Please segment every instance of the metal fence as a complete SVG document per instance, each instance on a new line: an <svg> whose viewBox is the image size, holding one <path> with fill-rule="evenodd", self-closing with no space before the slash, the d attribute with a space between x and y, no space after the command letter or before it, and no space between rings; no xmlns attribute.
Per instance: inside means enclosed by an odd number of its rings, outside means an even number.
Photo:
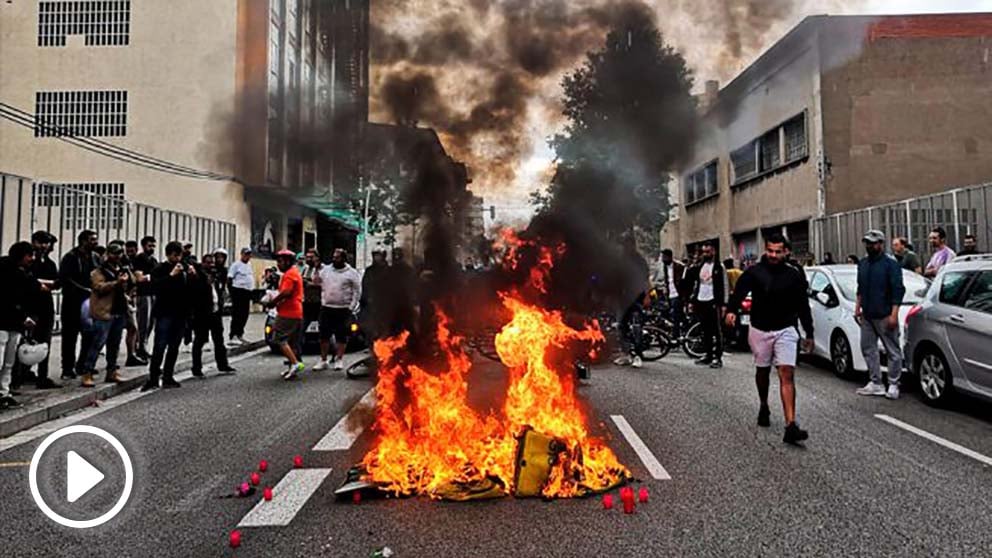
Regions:
<svg viewBox="0 0 992 558"><path fill-rule="evenodd" d="M929 258L931 251L926 239L932 229L939 226L947 230L947 243L955 250L959 249L966 234L975 234L980 250L992 251L992 222L989 212L992 207L992 184L985 185L956 189L866 209L832 215L813 221L813 230L816 237L817 257L822 258L825 252L831 252L837 260L842 261L849 254L861 255L864 250L861 239L866 231L876 229L883 231L889 238L906 237L922 257Z"/></svg>

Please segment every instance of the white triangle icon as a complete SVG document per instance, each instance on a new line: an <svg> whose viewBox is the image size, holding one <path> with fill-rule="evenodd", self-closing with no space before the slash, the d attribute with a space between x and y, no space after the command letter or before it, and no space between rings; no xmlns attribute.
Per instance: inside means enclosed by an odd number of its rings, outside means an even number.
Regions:
<svg viewBox="0 0 992 558"><path fill-rule="evenodd" d="M73 503L87 493L101 482L106 476L73 450L67 453L67 499L69 503Z"/></svg>

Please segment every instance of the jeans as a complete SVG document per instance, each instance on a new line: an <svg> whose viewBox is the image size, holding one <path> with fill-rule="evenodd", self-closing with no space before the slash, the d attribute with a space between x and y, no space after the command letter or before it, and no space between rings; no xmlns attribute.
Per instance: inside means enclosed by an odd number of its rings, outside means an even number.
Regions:
<svg viewBox="0 0 992 558"><path fill-rule="evenodd" d="M621 334L621 343L623 350L632 356L643 357L643 346L642 342L643 332L642 326L644 321L643 317L644 313L642 302L644 294L642 293L624 312L620 322Z"/></svg>
<svg viewBox="0 0 992 558"><path fill-rule="evenodd" d="M209 338L212 338L215 356L215 361L218 369L225 369L229 367L224 337L224 327L220 313L207 316L201 316L194 319L194 339L192 351L192 372L202 372L202 351Z"/></svg>
<svg viewBox="0 0 992 558"><path fill-rule="evenodd" d="M154 305L154 297L150 296L137 296L137 315L138 335L136 351L139 355L143 355L147 354L147 343L154 329L155 320L152 314L152 310Z"/></svg>
<svg viewBox="0 0 992 558"><path fill-rule="evenodd" d="M673 337L677 339L682 335L682 328L685 321L684 305L679 297L669 299L668 318L673 323Z"/></svg>
<svg viewBox="0 0 992 558"><path fill-rule="evenodd" d="M245 289L235 288L231 287L230 291L232 306L232 317L230 334L231 338L238 337L242 337L249 317L252 295L252 291Z"/></svg>
<svg viewBox="0 0 992 558"><path fill-rule="evenodd" d="M91 335L84 331L81 316L81 309L83 301L63 298L61 306L60 318L61 322L61 354L62 376L73 376L77 368L81 370L82 365L88 353ZM81 335L82 341L78 357L76 352L77 340Z"/></svg>
<svg viewBox="0 0 992 558"><path fill-rule="evenodd" d="M0 397L4 397L9 395L9 387L12 370L17 358L17 350L21 337L20 332L4 331L0 331Z"/></svg>
<svg viewBox="0 0 992 558"><path fill-rule="evenodd" d="M107 373L119 370L118 359L122 338L126 323L126 316L114 316L109 320L93 320L92 341L84 365L80 368L84 374L96 374L96 365L100 351L106 346Z"/></svg>
<svg viewBox="0 0 992 558"><path fill-rule="evenodd" d="M160 378L168 380L173 379L174 372L180 346L186 329L187 317L182 315L180 316L160 316L156 317L153 354L150 364L150 376L149 381L157 383Z"/></svg>
<svg viewBox="0 0 992 558"><path fill-rule="evenodd" d="M723 354L723 347L722 328L719 313L719 308L713 301L708 302L698 302L694 303L694 311L701 325L703 333L703 341L706 357L710 359L721 359Z"/></svg>
<svg viewBox="0 0 992 558"><path fill-rule="evenodd" d="M886 351L888 359L888 377L890 385L898 385L900 380L903 366L903 356L899 341L900 336L899 327L891 331L887 326L885 318L870 320L866 318L862 322L860 327L861 339L861 349L869 371L870 378L873 383L882 384L882 378L879 347L879 341L881 341Z"/></svg>

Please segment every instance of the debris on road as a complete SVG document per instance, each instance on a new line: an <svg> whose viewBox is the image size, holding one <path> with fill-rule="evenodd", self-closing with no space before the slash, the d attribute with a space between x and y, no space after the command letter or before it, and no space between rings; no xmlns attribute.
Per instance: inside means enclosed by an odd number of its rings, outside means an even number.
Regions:
<svg viewBox="0 0 992 558"><path fill-rule="evenodd" d="M394 552L391 548L387 546L374 552L371 556L371 558L390 558L395 556Z"/></svg>

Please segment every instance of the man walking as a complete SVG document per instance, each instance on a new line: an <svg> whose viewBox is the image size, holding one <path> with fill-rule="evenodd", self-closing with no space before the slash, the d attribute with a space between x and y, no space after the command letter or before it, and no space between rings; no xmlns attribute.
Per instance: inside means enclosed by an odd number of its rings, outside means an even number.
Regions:
<svg viewBox="0 0 992 558"><path fill-rule="evenodd" d="M707 242L702 248L702 261L687 272L686 282L690 287L690 310L694 312L701 324L706 354L695 362L699 365L707 365L714 369L722 368L723 342L720 321L729 297L729 287L726 272L722 264L715 260L715 247Z"/></svg>
<svg viewBox="0 0 992 558"><path fill-rule="evenodd" d="M809 352L813 344L813 324L804 274L786 263L785 239L779 233L766 237L766 252L761 261L744 272L730 301L726 318L727 325L732 328L736 325L736 314L749 293L752 298L749 344L753 353L756 370L756 385L760 402L757 424L762 427L770 427L770 411L768 402L771 367L777 367L780 383L780 394L786 426L783 441L794 445L808 439L808 433L800 428L796 421L796 393L794 375L798 357L799 337L797 322L801 323L807 337L802 343L804 351Z"/></svg>
<svg viewBox="0 0 992 558"><path fill-rule="evenodd" d="M162 388L178 388L182 386L174 378L175 366L190 312L189 299L191 281L195 280L197 273L193 266L183 263L183 246L178 242L172 241L167 244L165 250L166 260L153 271L152 280L155 296L153 315L155 322L154 343L149 380L140 390L145 391L159 388L160 379Z"/></svg>
<svg viewBox="0 0 992 558"><path fill-rule="evenodd" d="M298 342L298 336L302 334L304 284L299 270L295 265L295 254L288 250L283 250L277 253L277 266L282 275L280 280L278 293L266 306L277 309L277 316L273 326L274 334L274 340L280 347L281 351L288 361L288 369L282 373L283 380L294 380L305 368L304 364L300 362L295 352Z"/></svg>
<svg viewBox="0 0 992 558"><path fill-rule="evenodd" d="M114 243L108 245L104 260L99 268L91 273L90 313L93 321L91 343L84 362L81 386L87 388L95 387L96 364L101 351L106 347L106 360L107 364L105 382L110 383L118 383L122 381L119 372L118 358L128 310L127 291L134 286L131 274L120 265L125 251L122 245Z"/></svg>
<svg viewBox="0 0 992 558"><path fill-rule="evenodd" d="M684 298L682 290L685 267L679 262L674 260L672 249L663 249L661 259L653 281L656 285L660 285L662 291L667 298L669 305L669 318L673 324L673 333L676 338L680 337L683 324L685 319L684 314Z"/></svg>
<svg viewBox="0 0 992 558"><path fill-rule="evenodd" d="M204 346L212 337L217 370L222 373L234 373L235 369L229 365L224 337L222 315L222 281L216 276L215 259L214 254L206 254L202 257L199 271L191 281L192 308L194 335L192 354L192 373L194 377L203 378L202 354Z"/></svg>
<svg viewBox="0 0 992 558"><path fill-rule="evenodd" d="M946 231L941 227L935 227L931 232L928 239L933 253L926 267L924 275L928 278L934 279L942 267L954 259L956 255L953 250L948 247L946 243Z"/></svg>
<svg viewBox="0 0 992 558"><path fill-rule="evenodd" d="M91 273L100 266L95 250L98 245L97 233L85 229L77 235L77 246L64 255L59 268L62 297L60 314L61 330L61 349L62 379L69 380L77 378L77 364L82 364L89 350L86 335L82 335L83 329L81 310L83 303L90 295ZM81 336L83 340L80 347L78 358L76 353L77 341Z"/></svg>
<svg viewBox="0 0 992 558"><path fill-rule="evenodd" d="M893 401L900 397L899 384L903 363L903 356L900 344L899 311L905 292L901 267L895 259L884 252L885 236L880 230L870 230L863 239L868 257L861 260L858 267L857 288L857 300L854 317L860 325L861 349L869 369L870 381L866 386L857 390L857 395L870 396L885 396ZM881 341L887 353L889 386L887 391L882 381L878 342Z"/></svg>
<svg viewBox="0 0 992 558"><path fill-rule="evenodd" d="M4 292L0 299L0 410L21 407L20 403L12 397L10 390L10 382L13 369L17 356L17 351L22 335L35 327L37 314L34 305L39 298L40 283L30 275L29 271L34 257L34 247L29 242L17 242L10 247L7 256L0 259L0 281L4 286Z"/></svg>
<svg viewBox="0 0 992 558"><path fill-rule="evenodd" d="M254 273L250 263L252 252L251 248L245 247L240 251L240 260L232 264L228 272L232 305L232 313L230 339L233 344L245 345L244 332L249 316L253 293L256 287Z"/></svg>
<svg viewBox="0 0 992 558"><path fill-rule="evenodd" d="M136 311L138 334L135 350L136 356L143 360L148 360L150 356L147 351L148 340L154 328L154 323L152 312L154 304L153 290L150 281L152 273L159 264L155 256L157 242L154 236L146 236L140 240L141 252L132 259L132 267L136 275L137 282Z"/></svg>
<svg viewBox="0 0 992 558"><path fill-rule="evenodd" d="M908 270L919 274L923 274L922 264L918 255L910 248L908 240L903 237L898 237L893 239L892 244L892 248L895 258L900 265L902 269Z"/></svg>
<svg viewBox="0 0 992 558"><path fill-rule="evenodd" d="M320 331L321 362L313 369L319 371L328 369L328 356L332 339L335 343L336 353L333 362L335 370L343 370L343 360L350 334L350 328L358 308L362 293L362 279L356 270L348 264L346 252L342 249L336 249L333 254L331 266L322 266L313 280L321 289Z"/></svg>

